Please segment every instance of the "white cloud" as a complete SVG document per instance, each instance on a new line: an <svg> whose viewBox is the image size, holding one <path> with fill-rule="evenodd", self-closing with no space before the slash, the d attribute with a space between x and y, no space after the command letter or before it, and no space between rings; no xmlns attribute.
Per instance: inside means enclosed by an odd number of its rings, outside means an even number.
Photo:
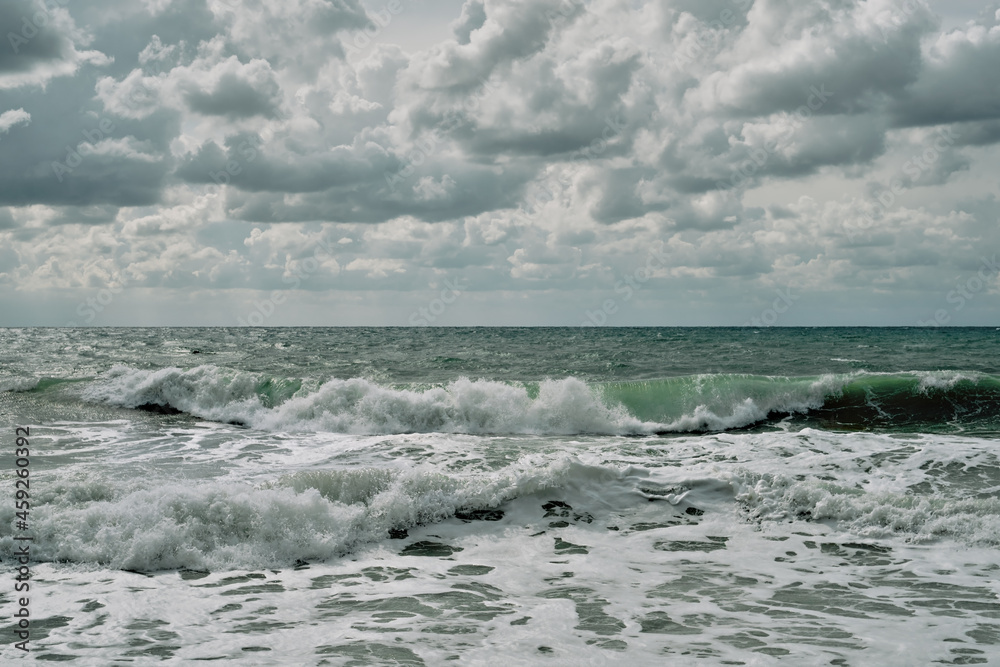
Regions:
<svg viewBox="0 0 1000 667"><path fill-rule="evenodd" d="M22 124L28 124L31 120L31 115L22 108L5 111L6 112L0 113L0 135L8 133L12 127Z"/></svg>
<svg viewBox="0 0 1000 667"><path fill-rule="evenodd" d="M73 6L54 17L31 62L0 58L0 134L9 150L0 157L0 242L17 256L5 255L1 279L34 291L70 288L120 273L150 290L295 290L303 293L410 292L448 275L461 275L475 292L504 303L520 290L554 295L609 290L661 246L671 262L653 274L636 303L717 303L722 314L741 298L792 284L844 304L876 292L929 303L986 248L996 247L1000 193L994 179L1000 141L1000 90L989 84L1000 61L1000 26L989 16L943 31L926 4L873 0L642 1L470 0L450 19L453 39L407 52L384 38L346 59L341 42L366 25L366 14L357 0L303 0L197 4L152 0L123 10L130 39L120 38L108 13L81 28ZM66 159L66 146L78 147L83 161L60 181L53 177L52 162ZM394 30L419 23L415 14L394 16ZM105 118L115 128L82 143ZM956 137L935 149L943 131ZM52 78L72 70L80 79Z"/></svg>

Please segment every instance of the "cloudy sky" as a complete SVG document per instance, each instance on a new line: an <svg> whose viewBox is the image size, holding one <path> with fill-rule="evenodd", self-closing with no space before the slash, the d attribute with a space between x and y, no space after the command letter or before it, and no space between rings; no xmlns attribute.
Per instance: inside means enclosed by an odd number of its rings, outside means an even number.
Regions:
<svg viewBox="0 0 1000 667"><path fill-rule="evenodd" d="M2 0L0 18L0 326L47 325L741 325L1000 325L1000 264L1000 3L954 0Z"/></svg>

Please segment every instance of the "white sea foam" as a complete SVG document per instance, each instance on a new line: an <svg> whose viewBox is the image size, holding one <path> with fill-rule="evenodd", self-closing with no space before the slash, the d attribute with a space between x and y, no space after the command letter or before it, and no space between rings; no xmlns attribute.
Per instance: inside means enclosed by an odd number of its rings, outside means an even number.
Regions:
<svg viewBox="0 0 1000 667"><path fill-rule="evenodd" d="M10 391L17 392L29 391L39 385L40 379L36 377L26 377L0 376L0 392L6 392Z"/></svg>
<svg viewBox="0 0 1000 667"><path fill-rule="evenodd" d="M736 483L740 489L735 498L754 520L772 522L792 519L834 522L838 528L865 537L899 536L910 542L922 542L943 537L955 538L970 544L1000 545L1000 498L950 498L915 494L911 492L866 491L842 482L811 479L796 479L788 475L753 473Z"/></svg>
<svg viewBox="0 0 1000 667"><path fill-rule="evenodd" d="M571 379L542 381L537 398L531 398L525 388L492 381L462 379L421 392L386 388L362 379L334 380L325 383L317 392L290 400L274 410L258 416L250 422L256 426L270 430L319 430L362 433L435 432L486 433L540 433L551 434L644 432L656 428L627 414L623 408L606 406L584 382Z"/></svg>
<svg viewBox="0 0 1000 667"><path fill-rule="evenodd" d="M919 390L924 393L931 389L951 389L960 382L967 381L974 383L978 383L983 376L981 374L975 373L952 371L928 371L914 373L919 379Z"/></svg>
<svg viewBox="0 0 1000 667"><path fill-rule="evenodd" d="M469 381L403 388L383 379L318 382L329 375L304 360L341 354L324 346L342 335L262 331L220 335L211 367L141 371L166 363L186 364L212 333L198 332L187 342L129 352L127 333L119 346L132 365L106 372L108 355L119 353L118 341L103 333L52 330L57 342L76 335L101 341L95 361L66 372L45 369L45 358L64 359L63 344L11 347L36 356L19 373L96 378L81 382L49 382L23 395L5 394L8 418L31 422L31 585L32 651L84 664L158 660L165 663L340 664L598 665L639 664L987 664L999 645L1000 473L995 429L976 436L920 432L920 428L828 432L788 418L779 430L722 430L825 404L812 425L837 420L865 429L866 398L892 418L956 405L974 414L995 405L996 376L962 373L977 383L974 391L954 373L864 373L807 378L723 374L588 384L570 379L529 386ZM238 370L245 355L270 355L276 338L309 342L299 353L254 359L254 367L313 379L310 385ZM0 557L11 563L19 533L13 503L0 503ZM79 404L79 397L117 406L169 405L204 419L173 418ZM714 432L655 436L642 433L653 424ZM526 355L525 373L564 372ZM9 642L0 647L0 663L12 663L21 653ZM367 340L352 334L345 349L362 350ZM578 372L609 379L589 361ZM789 370L809 367L790 349ZM855 356L833 346L814 355ZM155 343L164 335L139 332L134 337ZM400 367L396 377L415 377L414 367ZM432 378L455 377L434 367ZM520 355L516 342L503 355Z"/></svg>
<svg viewBox="0 0 1000 667"><path fill-rule="evenodd" d="M274 407L266 407L257 392L260 380L251 374L226 371L213 366L202 366L186 371L174 367L152 372L118 365L84 390L83 395L88 400L131 408L150 404L170 407L206 419L244 423L263 430L295 432L322 431L359 434L421 432L559 434L592 433L641 433L657 430L659 425L646 423L629 415L621 406L607 406L587 384L574 378L541 381L537 397L532 398L526 388L494 381L461 379L422 391L384 387L367 379L329 380L311 393L302 392Z"/></svg>
<svg viewBox="0 0 1000 667"><path fill-rule="evenodd" d="M206 365L187 370L172 367L151 371L116 364L97 380L86 387L83 393L85 399L128 408L150 405L168 406L207 419L226 421L250 414L263 407L257 392L258 378L250 373L228 371L211 365Z"/></svg>
<svg viewBox="0 0 1000 667"><path fill-rule="evenodd" d="M660 432L721 431L748 426L781 415L803 414L823 407L830 399L842 397L850 385L854 394L862 388L867 406L891 420L881 404L883 399L897 400L899 390L917 393L952 389L961 381L979 382L983 376L975 373L944 372L874 373L864 371L823 375L815 379L729 375L704 375L633 384L590 385L576 378L542 381L533 387L496 381L461 378L442 385L415 387L386 386L366 378L331 379L321 384L269 378L208 365L187 370L168 368L152 371L117 365L82 389L84 400L124 407L167 406L208 420L237 423L272 432L326 432L350 434L439 433L568 435L577 434L642 434ZM640 419L620 402L637 401Z"/></svg>
<svg viewBox="0 0 1000 667"><path fill-rule="evenodd" d="M86 400L131 408L149 405L167 406L208 420L243 423L261 430L289 432L321 431L360 434L381 434L414 432L530 434L635 434L672 431L721 430L745 426L766 419L769 413L805 412L822 405L825 397L840 390L850 376L824 376L819 380L753 398L734 395L723 409L703 405L668 423L639 420L619 404L602 399L594 388L575 378L542 381L534 398L525 387L495 381L459 379L444 385L421 390L386 387L364 378L332 379L310 392L304 390L273 407L265 406L257 392L262 380L252 374L229 371L210 365L187 370L172 368L150 371L118 365L83 390Z"/></svg>
<svg viewBox="0 0 1000 667"><path fill-rule="evenodd" d="M111 474L121 442L108 443L108 459L89 471L41 483L33 512L36 558L65 562L31 564L40 581L38 605L72 619L69 626L54 628L47 640L62 653L105 665L132 649L172 651L175 662L215 659L243 665L251 648L279 663L312 664L320 653L368 664L390 654L435 665L461 654L463 664L492 664L499 644L512 664L535 664L544 645L566 664L652 664L705 650L705 663L775 664L771 657L825 665L834 657L912 664L948 658L954 647L987 652L998 602L995 594L997 503L975 497L989 485L968 486L970 476L987 482L996 471L995 441L965 437L823 432L732 433L664 438L405 435L370 437L271 434L213 425L228 438L296 443L249 471L236 467L214 479L171 479ZM464 522L452 516L458 508L499 508L501 520ZM10 555L12 510L0 505L0 551ZM305 448L343 457L326 467L299 458ZM149 572L180 567L210 572L161 572L147 578L121 569ZM409 531L402 539L386 539L390 527ZM350 627L351 636L330 635L330 627ZM366 446L347 452L339 444L354 441ZM444 552L414 554L429 544ZM302 558L309 567L288 567Z"/></svg>
<svg viewBox="0 0 1000 667"><path fill-rule="evenodd" d="M608 487L624 484L638 502L642 496L624 479L635 471L587 465L567 456L546 462L529 457L494 473L457 477L426 470L389 471L372 469L316 471L289 476L263 486L217 481L199 483L161 482L137 488L138 482L124 488L109 480L62 484L51 490L33 508L34 556L41 560L99 564L110 568L149 571L180 568L207 569L286 567L299 560L326 560L346 553L362 544L386 539L389 529L403 529L444 519L460 509L494 508L513 498L546 490L595 485L613 493ZM0 539L0 549L11 554L15 545L9 533ZM0 511L0 519L9 525L14 511L6 508Z"/></svg>

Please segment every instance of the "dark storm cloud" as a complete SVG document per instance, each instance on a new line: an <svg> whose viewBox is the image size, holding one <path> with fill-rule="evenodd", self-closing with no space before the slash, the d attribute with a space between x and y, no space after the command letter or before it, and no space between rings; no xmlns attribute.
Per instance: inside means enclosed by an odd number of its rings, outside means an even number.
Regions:
<svg viewBox="0 0 1000 667"><path fill-rule="evenodd" d="M954 123L976 121L980 122L1000 119L1000 86L996 73L1000 65L1000 38L984 45L963 44L956 46L956 52L949 54L949 59L925 71L922 77L894 100L891 108L893 118L897 126L931 126Z"/></svg>
<svg viewBox="0 0 1000 667"><path fill-rule="evenodd" d="M344 165L338 165L335 171L328 169L309 177L326 179L340 175L344 181L312 193L305 193L291 204L282 196L266 192L249 192L242 190L229 190L226 208L232 217L255 222L294 222L319 220L326 221L377 223L408 215L432 222L440 222L515 206L531 173L508 171L499 175L490 167L444 162L405 179L394 188L387 184L385 172L379 174L380 181L351 175ZM295 183L308 182L303 178L297 178Z"/></svg>
<svg viewBox="0 0 1000 667"><path fill-rule="evenodd" d="M187 91L185 98L192 111L208 115L217 115L232 118L250 118L254 116L276 117L280 103L280 89L277 83L271 79L258 86L231 73L225 73L210 92L195 89Z"/></svg>
<svg viewBox="0 0 1000 667"><path fill-rule="evenodd" d="M245 192L281 192L296 193L313 192L365 183L385 184L382 175L385 171L398 169L400 163L384 151L371 146L361 147L359 153L346 146L292 160L272 157L265 153L258 136L246 134L228 137L226 151L213 142L206 143L178 169L177 175L189 182L200 183L232 184Z"/></svg>
<svg viewBox="0 0 1000 667"><path fill-rule="evenodd" d="M798 179L828 168L870 164L885 152L887 127L973 119L986 124L1000 112L1000 93L984 82L995 67L997 49L985 42L939 46L932 62L921 53L921 40L933 29L934 18L925 8L886 17L855 2L809 3L673 2L660 13L663 53L671 54L669 40L694 40L678 72L663 71L634 37L623 41L581 3L473 0L453 25L458 40L392 64L375 86L355 72L356 93L345 89L345 81L314 80L309 95L325 95L328 109L287 111L295 79L307 83L326 62L340 62L338 32L374 26L355 0L282 4L263 0L220 13L201 0L174 0L151 15L122 3L108 4L125 13L118 27L90 6L78 12L95 23L93 44L115 59L103 67L113 76L99 83L104 108L93 107L94 70L88 70L77 85L62 86L61 124L54 114L37 116L46 130L22 138L18 163L0 166L10 178L0 192L0 202L137 204L158 201L157 191L178 180L194 184L228 183L231 188L256 194L248 212L313 211L313 205L266 204L266 193L325 193L340 199L334 216L380 221L393 214L441 219L454 195L454 213L485 210L517 199L517 190L506 196L489 196L511 183L485 170L475 180L484 193L483 206L472 206L462 193L461 167L436 164L443 155L427 155L423 178L437 179L441 195L431 204L432 182L411 197L385 191L385 180L406 167L415 142L432 137L441 148L451 143L471 165L518 159L517 173L538 173L550 162L574 162L583 152L590 168L629 156L639 132L674 133L660 150L660 175L638 165L604 172L593 186L605 192L591 210L599 222L608 223L666 210L670 205L645 203L623 186L623 173L658 181L671 191L665 197L711 192L733 179L734 168L765 146L730 119L754 121L807 108L811 118L793 122L786 145L776 145L742 182L742 189L774 179ZM179 157L169 143L180 136L186 112L227 121L309 121L316 125L312 146L285 134L266 150L246 141L246 130L206 140ZM84 160L65 185L44 182L54 160L70 160L83 124L65 114L74 105L109 115L126 143ZM380 135L371 146L351 147L347 139L388 121L407 134ZM154 108L123 107L120 101L138 87L150 89ZM36 36L38 53L59 59L58 34ZM37 92L11 98L33 115ZM578 34L590 33L583 51L565 59ZM139 51L146 53L145 78L135 78ZM656 97L680 91L673 109ZM31 4L20 0L3 11L25 11ZM126 127L127 115L138 115L142 126ZM450 196L442 179L447 175L457 183ZM781 57L784 49L802 51L805 57ZM950 86L954 95L936 95L941 86ZM691 133L692 114L702 127ZM980 142L992 141L986 125ZM608 120L620 127L609 137Z"/></svg>
<svg viewBox="0 0 1000 667"><path fill-rule="evenodd" d="M9 207L0 208L0 230L13 229L18 226Z"/></svg>
<svg viewBox="0 0 1000 667"><path fill-rule="evenodd" d="M15 31L14 46L5 43L0 50L0 111L21 108L34 119L29 128L19 127L5 139L0 156L0 203L23 206L34 204L77 205L108 204L127 206L147 205L159 202L175 162L169 144L181 134L182 109L160 96L157 104L156 88L175 66L194 60L199 39L210 40L224 28L202 0L178 0L162 3L162 10L152 14L134 3L49 3L49 10L41 2L17 1L0 5L0 25L18 27L26 16L27 27ZM194 112L229 119L277 116L282 92L269 69L251 66L223 69L216 78L189 76L173 95L182 94ZM310 3L307 9L283 20L289 25L301 20L310 34L326 36L344 26L360 26L367 20L355 1ZM163 48L145 67L153 78L132 87L112 108L95 99L95 85L106 76L125 78L139 66L139 54L154 44ZM104 49L108 58L88 57L97 67L87 66L70 78L81 57L66 34L80 18L88 35L86 47ZM247 50L238 38L230 39L228 52ZM27 73L17 79L7 78L8 88L3 90L4 73ZM267 2L260 8L264 15L279 8ZM45 83L44 89L32 84Z"/></svg>
<svg viewBox="0 0 1000 667"><path fill-rule="evenodd" d="M720 97L734 115L760 116L782 111L792 112L805 104L816 87L823 86L833 93L815 113L819 115L865 113L883 108L885 101L899 97L906 86L918 80L921 73L921 39L934 23L928 12L919 15L903 29L894 31L885 36L877 31L845 33L840 29L841 22L852 20L838 13L824 22L817 16L817 23L800 25L801 34L786 35L801 48L808 48L812 51L807 58L789 59L776 65L761 58L737 67L723 79L729 88Z"/></svg>
<svg viewBox="0 0 1000 667"><path fill-rule="evenodd" d="M56 78L48 84L46 96L39 96L28 88L0 93L0 99L7 104L21 104L32 120L29 125L16 127L0 141L0 204L25 206L35 204L71 205L110 204L126 206L150 204L158 201L173 163L169 150L170 141L176 137L180 127L178 114L167 108L142 119L127 119L110 113L91 101L94 80L83 78ZM58 99L75 100L79 106L68 109L51 103L48 96Z"/></svg>
<svg viewBox="0 0 1000 667"><path fill-rule="evenodd" d="M662 211L670 206L664 203L653 205L643 203L635 189L640 180L654 177L654 170L633 168L615 170L594 181L591 186L596 192L600 192L600 198L590 212L596 221L606 224L614 223L626 219L639 217L650 211Z"/></svg>
<svg viewBox="0 0 1000 667"><path fill-rule="evenodd" d="M964 123L960 127L961 134L955 143L960 146L988 146L1000 142L1000 120L991 120L993 121Z"/></svg>
<svg viewBox="0 0 1000 667"><path fill-rule="evenodd" d="M997 82L996 72L1000 64L1000 3L989 3L966 30L943 33L931 42L921 62L921 74L894 98L890 111L896 126L924 126L973 121L987 121L1000 118L1000 86Z"/></svg>
<svg viewBox="0 0 1000 667"><path fill-rule="evenodd" d="M49 224L54 226L75 224L88 225L102 225L114 222L120 207L104 205L94 205L92 206L78 206L59 208L57 217L50 220Z"/></svg>
<svg viewBox="0 0 1000 667"><path fill-rule="evenodd" d="M70 0L75 18L78 22L89 27L94 37L90 48L115 55L115 60L103 68L102 74L118 79L123 78L140 65L140 55L152 43L176 45L169 60L160 65L164 69L187 62L193 58L198 45L215 37L225 27L210 10L211 0L174 0L163 4L156 13L148 12L141 2L130 0L106 0L102 2L78 3L78 0ZM154 68L156 63L146 63L147 68Z"/></svg>
<svg viewBox="0 0 1000 667"><path fill-rule="evenodd" d="M70 54L72 44L53 24L52 13L41 3L34 0L7 0L0 4L0 27L3 27L3 40L0 44L0 74L28 72L40 64L61 60Z"/></svg>

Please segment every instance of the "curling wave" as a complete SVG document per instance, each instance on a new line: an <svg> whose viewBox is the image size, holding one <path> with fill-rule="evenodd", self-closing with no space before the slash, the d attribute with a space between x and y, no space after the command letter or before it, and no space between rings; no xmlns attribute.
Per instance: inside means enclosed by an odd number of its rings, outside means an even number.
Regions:
<svg viewBox="0 0 1000 667"><path fill-rule="evenodd" d="M724 374L690 376L638 382L590 383L574 378L519 384L462 378L443 385L386 386L361 378L310 384L296 379L266 378L207 365L187 370L169 368L152 371L116 366L83 388L84 400L123 407L176 411L215 421L238 423L269 431L321 431L363 434L434 432L482 434L629 434L722 431L793 418L806 425L847 430L909 428L967 431L1000 429L1000 379L989 375L951 371L879 374L864 372L798 378Z"/></svg>
<svg viewBox="0 0 1000 667"><path fill-rule="evenodd" d="M236 373L208 365L185 371L174 368L150 371L117 366L83 390L87 400L129 408L160 406L215 421L234 422L269 431L319 431L365 434L423 432L528 434L641 433L656 430L657 424L646 424L628 413L622 405L607 405L589 385L576 379L548 380L532 385L513 385L495 381L459 379L443 386L415 387L386 387L366 379L330 380L314 388L304 389L298 380L262 379L246 373Z"/></svg>

